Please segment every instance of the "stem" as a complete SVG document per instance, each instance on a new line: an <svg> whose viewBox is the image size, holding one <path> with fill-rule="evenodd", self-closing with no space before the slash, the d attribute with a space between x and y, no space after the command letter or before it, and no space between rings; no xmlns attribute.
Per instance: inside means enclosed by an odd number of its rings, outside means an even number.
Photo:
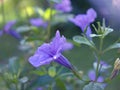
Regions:
<svg viewBox="0 0 120 90"><path fill-rule="evenodd" d="M96 76L95 81L97 81L99 74L99 67L100 61L100 57L98 57L98 59L96 71Z"/></svg>
<svg viewBox="0 0 120 90"><path fill-rule="evenodd" d="M19 90L17 83L15 83L15 86L16 90Z"/></svg>
<svg viewBox="0 0 120 90"><path fill-rule="evenodd" d="M100 55L102 50L103 44L103 38L101 36L100 41L100 48L99 46L100 53Z"/></svg>
<svg viewBox="0 0 120 90"><path fill-rule="evenodd" d="M21 90L24 90L24 83L22 83L21 86Z"/></svg>
<svg viewBox="0 0 120 90"><path fill-rule="evenodd" d="M50 84L49 89L50 90L52 90L52 84Z"/></svg>
<svg viewBox="0 0 120 90"><path fill-rule="evenodd" d="M96 76L95 81L97 81L99 74L99 69L101 68L99 68L101 57L103 45L103 39L105 39L101 37L100 40L100 44L99 48L98 59L96 71Z"/></svg>
<svg viewBox="0 0 120 90"><path fill-rule="evenodd" d="M72 67L74 68L71 70L74 75L80 80L85 82L89 82L90 81L84 80L83 80L79 73L76 69L77 68Z"/></svg>
<svg viewBox="0 0 120 90"><path fill-rule="evenodd" d="M4 25L6 20L5 19L5 11L4 4L4 0L2 0L2 4L1 8L3 20L3 25Z"/></svg>
<svg viewBox="0 0 120 90"><path fill-rule="evenodd" d="M50 6L50 17L48 22L47 33L45 36L46 36L45 39L47 41L49 41L50 36L51 32L50 34L51 30L51 26L52 14L52 4L53 3L49 2Z"/></svg>

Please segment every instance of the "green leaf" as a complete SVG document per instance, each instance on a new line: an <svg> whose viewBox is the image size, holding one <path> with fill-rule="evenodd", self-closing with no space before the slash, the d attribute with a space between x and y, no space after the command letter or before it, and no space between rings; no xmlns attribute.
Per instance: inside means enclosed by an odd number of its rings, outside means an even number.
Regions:
<svg viewBox="0 0 120 90"><path fill-rule="evenodd" d="M99 83L90 82L88 85L84 85L86 86L82 89L85 90L104 90L104 88L103 84Z"/></svg>
<svg viewBox="0 0 120 90"><path fill-rule="evenodd" d="M56 81L56 86L57 90L66 90L66 88L64 82L59 78L57 78Z"/></svg>
<svg viewBox="0 0 120 90"><path fill-rule="evenodd" d="M25 89L28 90L36 90L32 88L37 87L38 87L47 85L53 83L54 79L52 78L48 75L44 75L44 76L37 77L36 79L33 79L31 83L29 84L31 85L27 85L29 86Z"/></svg>
<svg viewBox="0 0 120 90"><path fill-rule="evenodd" d="M120 43L116 43L110 46L106 49L104 50L107 51L108 51L112 49L120 48Z"/></svg>
<svg viewBox="0 0 120 90"><path fill-rule="evenodd" d="M29 26L25 25L26 26L21 26L16 29L16 31L20 33L25 32L27 32L33 29L34 27L33 26Z"/></svg>
<svg viewBox="0 0 120 90"><path fill-rule="evenodd" d="M35 70L31 72L31 73L41 76L46 74L47 73L39 70Z"/></svg>
<svg viewBox="0 0 120 90"><path fill-rule="evenodd" d="M73 39L74 41L80 44L84 44L89 46L93 48L94 48L95 45L94 44L92 41L90 41L84 37L80 36L74 36Z"/></svg>
<svg viewBox="0 0 120 90"><path fill-rule="evenodd" d="M16 74L18 73L19 69L20 66L19 61L17 57L13 57L9 59L9 61L8 68L11 73Z"/></svg>
<svg viewBox="0 0 120 90"><path fill-rule="evenodd" d="M48 70L48 74L52 77L54 77L56 74L56 68L54 67L50 67Z"/></svg>

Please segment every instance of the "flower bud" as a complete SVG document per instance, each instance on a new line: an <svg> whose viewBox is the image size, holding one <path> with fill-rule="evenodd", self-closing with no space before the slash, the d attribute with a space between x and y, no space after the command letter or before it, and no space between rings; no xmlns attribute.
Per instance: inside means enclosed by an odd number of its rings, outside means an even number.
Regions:
<svg viewBox="0 0 120 90"><path fill-rule="evenodd" d="M113 79L118 73L120 69L120 59L118 58L117 58L114 64L114 68L111 75L110 79Z"/></svg>

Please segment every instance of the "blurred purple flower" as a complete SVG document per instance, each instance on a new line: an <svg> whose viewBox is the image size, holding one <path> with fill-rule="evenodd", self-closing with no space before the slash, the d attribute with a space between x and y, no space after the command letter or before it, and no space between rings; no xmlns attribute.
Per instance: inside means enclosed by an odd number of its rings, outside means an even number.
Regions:
<svg viewBox="0 0 120 90"><path fill-rule="evenodd" d="M30 19L31 26L32 25L38 27L42 27L40 26L44 27L47 27L47 22L44 21L40 18L34 18Z"/></svg>
<svg viewBox="0 0 120 90"><path fill-rule="evenodd" d="M21 39L21 35L14 30L10 29L12 28L12 26L17 22L15 20L7 22L2 31L0 31L0 36L1 36L5 33L10 35L16 38L17 39Z"/></svg>
<svg viewBox="0 0 120 90"><path fill-rule="evenodd" d="M97 16L97 15L94 9L91 8L87 10L87 14L80 14L74 17L75 18L70 18L71 23L72 22L79 27L80 27L83 32L84 32L85 28L88 26L86 34L89 38L91 36L89 36L91 33L90 23L94 22L94 21Z"/></svg>
<svg viewBox="0 0 120 90"><path fill-rule="evenodd" d="M72 8L70 0L61 0L61 2L56 4L55 3L55 8L60 11L65 12L69 12L73 9Z"/></svg>
<svg viewBox="0 0 120 90"><path fill-rule="evenodd" d="M108 69L112 66L110 65L104 61L100 61L99 67L100 71L100 72L104 72L108 70L106 69ZM93 66L96 71L97 66L97 62L94 62L93 65Z"/></svg>
<svg viewBox="0 0 120 90"><path fill-rule="evenodd" d="M90 80L95 81L96 78L96 74L94 70L90 70L88 73L88 78L89 76ZM97 80L97 82L103 82L104 80L105 79L101 76L99 76Z"/></svg>
<svg viewBox="0 0 120 90"><path fill-rule="evenodd" d="M42 89L44 88L40 87L35 90L44 90Z"/></svg>
<svg viewBox="0 0 120 90"><path fill-rule="evenodd" d="M40 67L38 66L49 64L53 61L58 63L70 69L72 69L72 65L71 64L67 59L67 58L64 57L61 53L62 51L67 50L72 48L73 46L72 44L67 42L65 37L63 35L61 38L60 33L58 30L56 33L56 35L50 43L45 43L43 44L39 47L38 48L34 55L29 58L29 62L35 67Z"/></svg>

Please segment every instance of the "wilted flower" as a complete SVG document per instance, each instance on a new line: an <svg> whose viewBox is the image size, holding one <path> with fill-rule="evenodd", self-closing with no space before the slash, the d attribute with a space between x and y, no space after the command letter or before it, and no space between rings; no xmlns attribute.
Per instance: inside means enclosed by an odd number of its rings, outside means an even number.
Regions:
<svg viewBox="0 0 120 90"><path fill-rule="evenodd" d="M55 8L60 11L65 12L69 12L73 9L72 8L70 0L61 0L61 2L56 4L55 3Z"/></svg>
<svg viewBox="0 0 120 90"><path fill-rule="evenodd" d="M117 58L114 64L114 69L113 70L110 78L113 79L118 73L120 69L120 59L118 58Z"/></svg>
<svg viewBox="0 0 120 90"><path fill-rule="evenodd" d="M53 61L58 63L70 69L72 69L72 65L71 64L68 60L68 59L64 57L61 53L62 51L67 50L72 48L72 44L67 42L65 37L63 35L61 38L60 33L58 30L56 33L56 35L50 43L45 43L43 44L39 47L38 48L34 55L29 58L29 62L35 67L40 67L38 66L49 64Z"/></svg>
<svg viewBox="0 0 120 90"><path fill-rule="evenodd" d="M76 16L75 17L70 19L71 23L72 22L79 27L80 27L83 32L84 32L84 31L86 28L88 26L86 34L89 38L90 36L89 35L91 34L90 23L94 22L94 21L97 16L97 15L94 9L90 8L89 10L88 8L87 14L80 14Z"/></svg>
<svg viewBox="0 0 120 90"><path fill-rule="evenodd" d="M40 18L34 18L30 19L31 26L32 25L38 27L42 27L40 26L44 27L47 27L47 22L44 21Z"/></svg>
<svg viewBox="0 0 120 90"><path fill-rule="evenodd" d="M1 32L0 30L0 36L1 36L5 33L10 35L16 38L17 39L21 39L21 38L20 34L16 32L16 31L11 29L12 27L16 22L17 21L9 21L9 23L8 21Z"/></svg>
<svg viewBox="0 0 120 90"><path fill-rule="evenodd" d="M96 78L96 74L94 70L90 70L88 73L88 78L89 76L90 80L95 81ZM104 80L105 79L101 76L99 76L97 80L97 82L103 82Z"/></svg>

